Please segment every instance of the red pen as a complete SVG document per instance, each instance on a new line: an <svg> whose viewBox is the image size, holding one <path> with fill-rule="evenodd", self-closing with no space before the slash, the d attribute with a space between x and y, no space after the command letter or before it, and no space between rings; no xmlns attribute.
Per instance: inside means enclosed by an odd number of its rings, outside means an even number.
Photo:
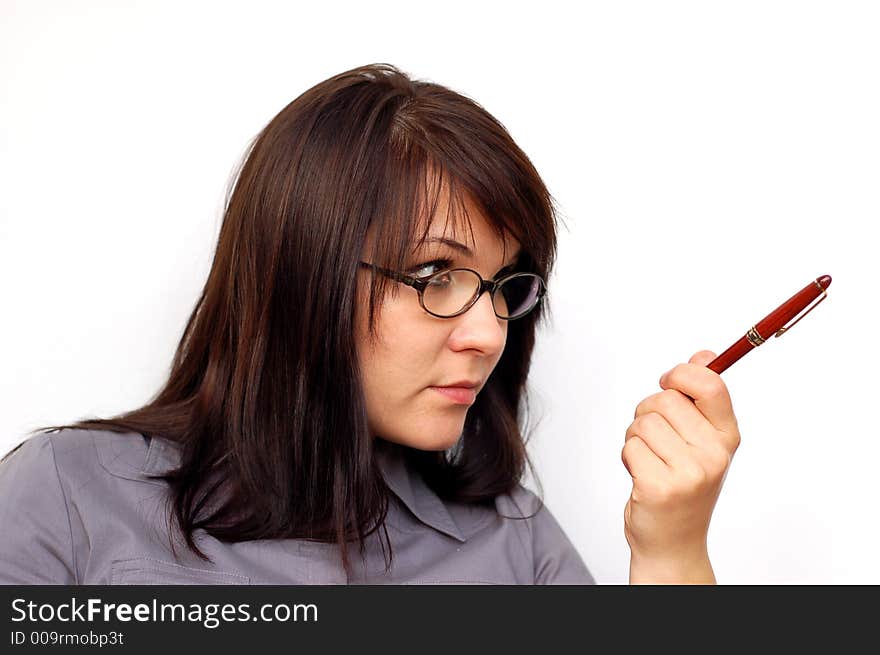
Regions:
<svg viewBox="0 0 880 655"><path fill-rule="evenodd" d="M755 325L741 338L706 366L712 370L720 374L748 352L761 345L771 336L778 337L783 334L827 297L826 289L830 286L832 279L830 275L823 275L810 283ZM791 324L786 326L787 322L792 319L820 295L821 297Z"/></svg>

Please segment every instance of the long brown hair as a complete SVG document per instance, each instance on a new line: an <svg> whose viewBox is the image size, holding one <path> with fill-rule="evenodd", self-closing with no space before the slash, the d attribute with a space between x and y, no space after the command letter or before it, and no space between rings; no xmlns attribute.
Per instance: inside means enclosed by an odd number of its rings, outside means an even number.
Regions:
<svg viewBox="0 0 880 655"><path fill-rule="evenodd" d="M230 189L212 268L175 353L168 380L147 405L107 419L94 418L35 431L49 432L71 427L136 433L176 441L182 454L179 467L159 477L170 485L174 516L190 549L206 560L192 538L198 528L223 541L298 538L339 543L344 567L349 572L348 540L356 538L363 553L365 538L384 524L389 494L373 456L354 336L358 266L368 230L376 231L371 261L401 271L414 247L428 232L440 187L450 190L452 212L467 218L462 199L466 193L481 209L500 238L511 233L523 247L517 268L549 278L556 254L556 214L550 194L530 161L499 122L474 101L439 84L414 80L390 64L375 64L346 71L314 86L283 108L253 140ZM490 504L496 495L512 491L531 464L526 451L528 415L526 388L537 324L548 308L539 305L531 314L509 323L506 349L466 418L461 439L451 452L413 450L407 455L429 485L445 500ZM370 333L373 338L389 279L373 276L369 303ZM418 216L426 216L424 233L417 234ZM388 567L392 555L386 532Z"/></svg>

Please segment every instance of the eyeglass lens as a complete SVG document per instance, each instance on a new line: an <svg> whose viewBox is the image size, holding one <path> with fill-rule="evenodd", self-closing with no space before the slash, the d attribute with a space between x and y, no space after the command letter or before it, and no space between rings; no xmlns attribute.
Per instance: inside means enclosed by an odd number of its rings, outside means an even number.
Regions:
<svg viewBox="0 0 880 655"><path fill-rule="evenodd" d="M426 309L435 314L446 316L455 314L463 309L471 302L478 291L481 279L473 272L461 269L455 269L438 275L430 280L423 293L423 302ZM507 279L496 291L493 298L494 307L497 314L505 318L516 317L529 311L536 303L541 290L541 281L536 275L525 274Z"/></svg>

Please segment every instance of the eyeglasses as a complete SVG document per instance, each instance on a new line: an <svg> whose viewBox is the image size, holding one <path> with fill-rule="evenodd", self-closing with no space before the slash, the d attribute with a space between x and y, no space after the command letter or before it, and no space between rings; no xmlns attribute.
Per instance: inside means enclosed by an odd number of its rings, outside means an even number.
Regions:
<svg viewBox="0 0 880 655"><path fill-rule="evenodd" d="M513 320L524 316L534 308L545 294L546 287L542 277L531 273L514 273L496 281L484 280L477 271L466 268L443 270L426 277L417 278L361 261L359 264L418 290L420 306L431 315L441 318L451 318L464 313L477 302L484 292L490 292L495 313L499 319Z"/></svg>

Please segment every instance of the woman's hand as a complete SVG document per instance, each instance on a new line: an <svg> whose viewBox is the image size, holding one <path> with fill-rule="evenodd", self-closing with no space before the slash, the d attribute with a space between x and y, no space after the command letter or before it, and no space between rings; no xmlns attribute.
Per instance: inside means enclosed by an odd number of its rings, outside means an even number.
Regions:
<svg viewBox="0 0 880 655"><path fill-rule="evenodd" d="M732 458L740 442L740 434L726 386L719 375L705 366L717 356L711 351L699 351L685 364L679 364L659 378L662 391L646 398L636 407L634 419L626 431L622 459L633 480L633 488L624 513L625 535L631 550L630 583L714 583L715 579L708 556L707 537L710 518Z"/></svg>

